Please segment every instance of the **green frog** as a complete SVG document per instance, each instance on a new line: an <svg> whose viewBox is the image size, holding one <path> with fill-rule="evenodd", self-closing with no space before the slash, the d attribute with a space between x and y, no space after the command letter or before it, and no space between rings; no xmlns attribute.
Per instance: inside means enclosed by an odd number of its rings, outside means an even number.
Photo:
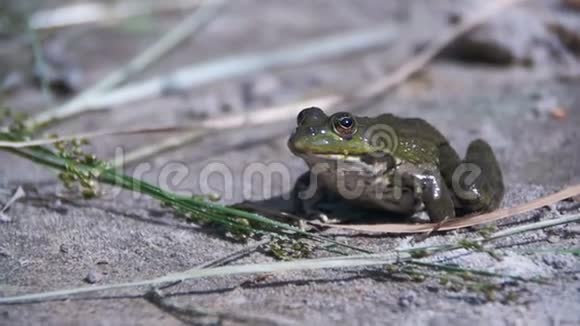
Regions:
<svg viewBox="0 0 580 326"><path fill-rule="evenodd" d="M294 188L295 208L297 213L312 218L328 219L317 207L322 200L344 200L359 207L391 212L410 216L426 213L431 222L437 223L447 219L467 214L494 210L499 206L504 194L504 185L501 171L495 156L488 143L480 139L471 142L463 161L442 134L426 121L416 118L400 118L388 113L374 117L362 117L343 112L327 115L320 108L312 107L301 111L297 118L297 126L288 142L289 149L306 162L310 171L299 178Z"/></svg>

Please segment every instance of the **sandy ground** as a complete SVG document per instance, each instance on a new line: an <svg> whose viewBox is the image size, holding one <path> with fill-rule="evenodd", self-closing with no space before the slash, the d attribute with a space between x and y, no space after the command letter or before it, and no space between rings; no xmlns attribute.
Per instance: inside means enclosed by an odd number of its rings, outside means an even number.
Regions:
<svg viewBox="0 0 580 326"><path fill-rule="evenodd" d="M516 292L515 301L487 300L472 291L452 292L433 277L421 283L392 279L384 268L344 269L273 274L264 279L252 276L210 278L183 283L169 291L169 302L184 308L202 308L232 313L271 317L276 324L425 325L580 325L580 261L577 256L547 252L527 253L524 249L578 248L580 231L579 225L567 225L501 240L501 261L482 253L464 252L438 257L435 261L528 277L548 277L550 285L505 282L500 293ZM111 128L157 124L196 123L196 114L219 114L225 105L235 111L288 102L325 91L342 91L369 82L401 64L414 50L434 33L448 27L447 16L454 1L431 6L430 1L396 2L385 4L379 1L346 2L331 6L332 1L265 2L248 0L233 4L199 36L147 74L152 75L189 63L260 49L274 48L314 37L391 21L400 38L386 49L379 49L365 54L272 71L210 85L178 96L153 100L110 113L81 116L60 126L57 131L65 133L107 126ZM8 211L13 222L0 224L0 292L1 296L88 285L84 279L91 273L99 275L98 284L150 278L190 268L247 246L224 238L216 230L185 223L153 201L124 193L110 199L63 201L54 196L62 191L52 172L5 153L0 153L0 193L3 203L19 185L30 195ZM580 79L561 79L558 68L544 65L503 67L463 63L447 58L439 58L420 74L359 114L375 115L383 112L422 117L439 128L462 154L472 139L483 137L495 147L508 187L503 206L514 206L580 181ZM286 140L294 121L253 130L238 130L208 137L200 143L169 152L147 162L152 169L141 176L155 183L169 164L184 164L189 170L187 178L169 189L200 191L199 173L212 162L226 165L235 176L234 196L226 202L242 201L242 189L250 185L240 177L247 165L258 162L280 162L289 168L293 182L307 167L287 149ZM0 325L175 325L208 322L162 311L139 296L143 289L112 291L79 299L32 304L0 306ZM150 29L136 34L109 28L85 32L86 36L78 38L70 54L84 69L88 85L135 52L158 37L172 22L163 20ZM358 246L381 251L409 245L410 236L353 236L342 232L336 239ZM128 150L161 138L157 136L98 139L92 149L102 157L110 157L117 147ZM8 103L19 109L41 104L39 92L27 89L8 99ZM437 234L426 240L426 244L443 243L476 235L470 231ZM554 218L547 209L509 219L510 224ZM555 119L543 109L547 101L568 111L565 119ZM257 252L235 263L273 261ZM274 184L273 197L289 192L291 183ZM579 212L580 204L566 203L558 207L563 213ZM539 10L553 2L529 4L528 10ZM264 200L263 192L252 192L253 200ZM106 46L110 55L103 61L101 46ZM209 179L212 186L220 190L220 180ZM139 169L127 166L128 174ZM226 319L224 324L237 324Z"/></svg>

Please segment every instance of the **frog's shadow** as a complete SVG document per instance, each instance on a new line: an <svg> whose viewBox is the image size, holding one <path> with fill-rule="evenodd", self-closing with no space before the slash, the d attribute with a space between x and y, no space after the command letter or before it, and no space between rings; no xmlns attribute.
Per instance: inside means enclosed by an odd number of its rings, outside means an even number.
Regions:
<svg viewBox="0 0 580 326"><path fill-rule="evenodd" d="M320 202L317 206L318 209L332 219L341 224L372 224L395 223L405 224L418 222L417 218L411 215L375 210L353 205L345 201L330 200ZM262 211L267 216L274 219L279 219L273 214L267 214L267 212L277 212L279 216L286 212L300 218L308 218L296 213L293 206L293 200L289 194L283 195L257 201L246 201L240 204L258 212ZM288 222L287 220L282 222Z"/></svg>

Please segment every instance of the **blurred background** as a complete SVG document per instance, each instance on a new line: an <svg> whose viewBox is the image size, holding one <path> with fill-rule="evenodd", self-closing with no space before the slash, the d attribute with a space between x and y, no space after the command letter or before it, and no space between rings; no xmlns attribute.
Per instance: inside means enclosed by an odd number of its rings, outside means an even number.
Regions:
<svg viewBox="0 0 580 326"><path fill-rule="evenodd" d="M22 1L2 1L0 9L0 94L3 106L28 115L27 126L40 126L38 134L70 134L96 130L198 125L246 113L267 121L258 128L237 124L204 134L143 134L138 136L106 137L94 141L92 150L104 159L113 158L120 146L129 159L127 169L140 162L150 162L154 169L173 159L195 167L213 159L233 164L234 171L246 161L266 161L280 158L299 174L305 167L286 150L285 141L294 124L294 118L305 102L331 110L356 110L341 98L383 84L355 114L375 115L385 112L425 118L441 130L462 153L470 139L482 137L493 143L509 181L560 184L579 174L576 159L577 135L571 126L575 125L576 89L578 77L577 61L580 54L580 4L575 0L483 1L329 1L191 0L169 1L102 1ZM43 171L0 174L6 182L20 178L43 179ZM561 173L551 168L554 157L571 157L559 161ZM282 118L271 112L285 111ZM154 173L142 177L154 180ZM529 148L521 144L540 144Z"/></svg>

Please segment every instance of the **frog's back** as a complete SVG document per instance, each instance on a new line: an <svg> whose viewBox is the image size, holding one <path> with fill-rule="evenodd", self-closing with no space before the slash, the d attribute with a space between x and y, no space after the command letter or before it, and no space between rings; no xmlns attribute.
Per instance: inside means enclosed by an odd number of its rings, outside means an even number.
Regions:
<svg viewBox="0 0 580 326"><path fill-rule="evenodd" d="M394 132L394 141L395 145L394 150L395 155L407 161L415 163L433 163L438 164L439 156L439 148L448 143L445 137L434 127L423 119L417 118L403 118L395 116L391 114L383 114L374 119L376 123L383 124L390 127Z"/></svg>

